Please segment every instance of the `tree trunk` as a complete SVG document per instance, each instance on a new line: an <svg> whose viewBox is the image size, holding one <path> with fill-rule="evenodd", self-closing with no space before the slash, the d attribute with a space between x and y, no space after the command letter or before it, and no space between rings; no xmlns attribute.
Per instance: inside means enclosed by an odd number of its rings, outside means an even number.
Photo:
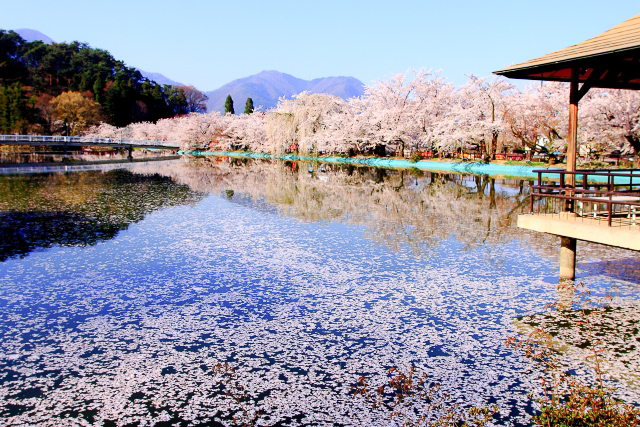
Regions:
<svg viewBox="0 0 640 427"><path fill-rule="evenodd" d="M636 138L632 136L628 136L626 137L629 142L634 150L634 168L636 169L640 169L640 138Z"/></svg>
<svg viewBox="0 0 640 427"><path fill-rule="evenodd" d="M488 153L491 159L492 159L496 152L498 147L498 133L499 132L496 131L492 132L492 136L490 148L489 153Z"/></svg>
<svg viewBox="0 0 640 427"><path fill-rule="evenodd" d="M494 209L495 210L497 206L496 199L496 197L495 178L490 178L490 209Z"/></svg>
<svg viewBox="0 0 640 427"><path fill-rule="evenodd" d="M484 186L482 184L482 178L479 176L475 176L474 178L476 186L477 192L477 196L481 199L483 195Z"/></svg>

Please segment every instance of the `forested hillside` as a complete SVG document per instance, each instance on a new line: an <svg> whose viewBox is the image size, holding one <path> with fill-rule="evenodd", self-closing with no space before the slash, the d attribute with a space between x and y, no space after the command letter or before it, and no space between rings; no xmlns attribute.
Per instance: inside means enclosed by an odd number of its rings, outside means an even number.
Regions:
<svg viewBox="0 0 640 427"><path fill-rule="evenodd" d="M120 127L133 122L157 120L196 111L205 111L205 97L193 87L162 86L146 78L136 69L127 67L122 61L117 60L106 51L79 42L46 44L40 41L27 42L15 32L0 30L0 133L77 134L88 126L104 121Z"/></svg>

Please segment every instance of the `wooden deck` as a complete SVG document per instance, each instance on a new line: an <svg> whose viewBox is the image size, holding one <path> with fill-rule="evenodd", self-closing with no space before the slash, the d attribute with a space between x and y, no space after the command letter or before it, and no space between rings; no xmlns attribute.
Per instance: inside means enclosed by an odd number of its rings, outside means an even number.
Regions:
<svg viewBox="0 0 640 427"><path fill-rule="evenodd" d="M575 273L577 241L580 240L633 250L640 251L640 186L640 170L629 169L623 170L534 170L538 175L537 184L531 187L529 213L518 215L517 226L523 229L560 236L560 268L559 275L561 279L575 280Z"/></svg>
<svg viewBox="0 0 640 427"><path fill-rule="evenodd" d="M599 217L594 218L590 216L580 216L574 213L535 213L519 215L517 219L517 227L538 232L543 232L565 237L633 250L640 251L640 225L634 224L633 219L624 215L612 218L612 226L608 225L608 218L604 219Z"/></svg>

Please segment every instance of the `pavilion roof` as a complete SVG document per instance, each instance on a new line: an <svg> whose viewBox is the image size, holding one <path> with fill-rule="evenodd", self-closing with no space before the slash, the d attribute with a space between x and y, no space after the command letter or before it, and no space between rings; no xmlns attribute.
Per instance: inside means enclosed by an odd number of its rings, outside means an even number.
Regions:
<svg viewBox="0 0 640 427"><path fill-rule="evenodd" d="M586 83L593 87L628 89L640 89L640 14L639 14L596 37L547 55L505 68L493 73L511 78L570 82L571 78L571 72L574 68L579 71L579 82Z"/></svg>

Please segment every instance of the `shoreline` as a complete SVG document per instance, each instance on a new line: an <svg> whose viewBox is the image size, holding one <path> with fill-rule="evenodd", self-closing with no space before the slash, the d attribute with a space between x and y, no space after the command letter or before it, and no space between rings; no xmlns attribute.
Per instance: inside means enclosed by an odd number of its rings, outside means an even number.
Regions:
<svg viewBox="0 0 640 427"><path fill-rule="evenodd" d="M542 169L542 166L532 166L504 165L480 162L474 163L466 163L431 161L423 161L413 162L408 160L373 158L364 158L318 157L289 155L279 156L273 156L269 154L232 152L223 151L205 152L194 151L190 152L179 151L178 154L196 157L212 156L217 157L230 157L269 160L300 161L309 161L332 164L353 165L358 165L394 169L412 169L461 173L469 174L494 176L537 178L537 174L533 170Z"/></svg>

